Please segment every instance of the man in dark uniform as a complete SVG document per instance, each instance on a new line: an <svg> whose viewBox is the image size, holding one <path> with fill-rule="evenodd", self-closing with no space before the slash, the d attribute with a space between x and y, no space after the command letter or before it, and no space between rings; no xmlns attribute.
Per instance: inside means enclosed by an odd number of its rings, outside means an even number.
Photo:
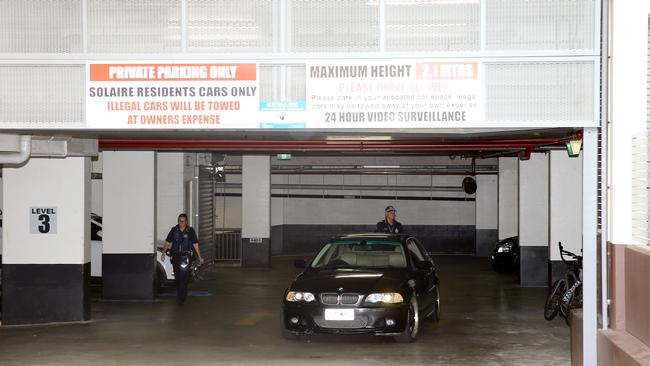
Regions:
<svg viewBox="0 0 650 366"><path fill-rule="evenodd" d="M385 219L377 223L376 232L398 233L404 233L404 230L400 222L395 220L396 214L396 210L392 205L385 208Z"/></svg>
<svg viewBox="0 0 650 366"><path fill-rule="evenodd" d="M177 299L180 304L184 303L187 296L187 287L189 279L189 271L181 271L181 264L184 258L190 255L191 251L194 250L199 260L199 264L203 264L204 261L200 253L198 239L193 228L187 225L187 214L181 213L178 217L178 224L171 229L164 242L161 260L165 261L165 254L171 243L170 251L177 290Z"/></svg>

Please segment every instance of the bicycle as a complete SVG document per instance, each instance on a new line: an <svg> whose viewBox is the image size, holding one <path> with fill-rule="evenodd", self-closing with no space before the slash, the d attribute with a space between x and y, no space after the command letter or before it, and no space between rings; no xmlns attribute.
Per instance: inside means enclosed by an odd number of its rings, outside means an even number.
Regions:
<svg viewBox="0 0 650 366"><path fill-rule="evenodd" d="M554 282L546 300L544 311L544 316L546 320L553 320L559 312L569 326L571 322L570 315L570 310L582 307L582 257L564 249L560 241L558 242L562 261L567 265L567 271L562 278ZM575 259L571 261L565 260L565 256Z"/></svg>

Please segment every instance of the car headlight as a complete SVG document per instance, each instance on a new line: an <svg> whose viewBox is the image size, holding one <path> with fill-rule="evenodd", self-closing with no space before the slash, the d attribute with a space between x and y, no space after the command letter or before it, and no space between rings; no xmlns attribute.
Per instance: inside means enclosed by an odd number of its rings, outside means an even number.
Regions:
<svg viewBox="0 0 650 366"><path fill-rule="evenodd" d="M510 243L506 243L498 248L497 251L499 253L504 253L509 252L512 250L513 244L509 242Z"/></svg>
<svg viewBox="0 0 650 366"><path fill-rule="evenodd" d="M378 303L394 304L395 303L402 303L404 300L401 294L397 293L372 293L366 297L366 302L375 304Z"/></svg>
<svg viewBox="0 0 650 366"><path fill-rule="evenodd" d="M315 301L315 297L312 293L308 292L289 291L286 295L286 301L293 302L311 302Z"/></svg>

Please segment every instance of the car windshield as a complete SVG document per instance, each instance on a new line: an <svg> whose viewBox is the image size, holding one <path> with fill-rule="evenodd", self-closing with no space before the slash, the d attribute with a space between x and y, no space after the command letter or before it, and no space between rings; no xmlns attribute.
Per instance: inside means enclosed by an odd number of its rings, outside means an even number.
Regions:
<svg viewBox="0 0 650 366"><path fill-rule="evenodd" d="M319 252L312 263L310 267L323 269L334 268L383 268L387 267L398 268L406 268L406 260L402 246L400 242L386 240L358 239L351 240L340 240L328 242Z"/></svg>

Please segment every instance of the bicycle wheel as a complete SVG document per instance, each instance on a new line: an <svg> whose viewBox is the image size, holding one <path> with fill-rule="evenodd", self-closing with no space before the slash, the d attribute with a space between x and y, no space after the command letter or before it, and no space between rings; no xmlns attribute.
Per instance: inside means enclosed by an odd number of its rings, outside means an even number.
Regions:
<svg viewBox="0 0 650 366"><path fill-rule="evenodd" d="M544 318L549 321L554 319L558 313L560 309L560 304L563 294L567 291L566 282L563 278L554 282L548 295L544 308Z"/></svg>
<svg viewBox="0 0 650 366"><path fill-rule="evenodd" d="M565 302L561 302L560 307L560 311L563 315L565 319L566 324L570 327L572 321L571 310L583 307L582 306L582 289L579 285L575 290L572 296Z"/></svg>

